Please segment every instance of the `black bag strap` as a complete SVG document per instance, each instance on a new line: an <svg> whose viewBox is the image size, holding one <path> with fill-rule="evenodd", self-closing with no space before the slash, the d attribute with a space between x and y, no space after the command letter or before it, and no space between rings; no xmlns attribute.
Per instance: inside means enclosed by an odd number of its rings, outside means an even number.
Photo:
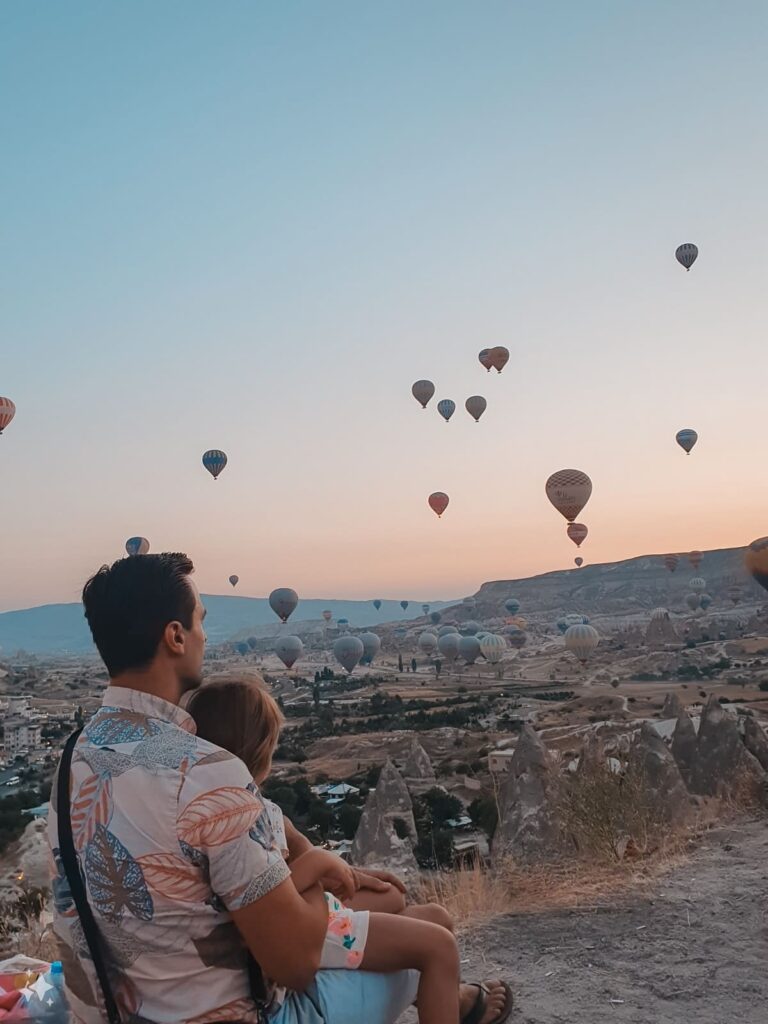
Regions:
<svg viewBox="0 0 768 1024"><path fill-rule="evenodd" d="M71 825L70 794L71 765L74 748L82 729L74 732L66 742L59 767L57 786L57 813L59 848L64 870L103 995L108 1024L123 1024L112 990L102 950L98 927L89 904L75 849Z"/></svg>

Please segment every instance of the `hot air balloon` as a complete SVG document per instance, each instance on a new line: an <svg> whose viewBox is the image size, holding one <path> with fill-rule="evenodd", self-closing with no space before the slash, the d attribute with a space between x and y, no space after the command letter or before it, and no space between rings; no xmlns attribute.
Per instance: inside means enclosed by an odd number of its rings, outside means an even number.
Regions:
<svg viewBox="0 0 768 1024"><path fill-rule="evenodd" d="M577 547L580 547L581 543L585 540L588 534L588 528L584 525L580 523L569 523L567 527L567 536L575 543Z"/></svg>
<svg viewBox="0 0 768 1024"><path fill-rule="evenodd" d="M694 577L689 582L689 587L692 592L703 593L706 589L706 583L704 579L700 577Z"/></svg>
<svg viewBox="0 0 768 1024"><path fill-rule="evenodd" d="M437 646L441 655L447 658L450 662L454 662L459 655L459 651L461 638L456 631L451 633L446 633L438 637Z"/></svg>
<svg viewBox="0 0 768 1024"><path fill-rule="evenodd" d="M128 539L125 543L125 550L129 556L144 555L148 553L150 549L149 541L145 537L136 536Z"/></svg>
<svg viewBox="0 0 768 1024"><path fill-rule="evenodd" d="M698 435L696 431L690 428L683 428L676 435L676 440L679 446L688 454L689 454L697 442L698 438Z"/></svg>
<svg viewBox="0 0 768 1024"><path fill-rule="evenodd" d="M478 358L483 367L489 372L492 368L493 364L491 360L491 349L485 348L479 352Z"/></svg>
<svg viewBox="0 0 768 1024"><path fill-rule="evenodd" d="M443 492L434 492L429 496L428 501L429 506L437 515L440 519L448 506L450 498Z"/></svg>
<svg viewBox="0 0 768 1024"><path fill-rule="evenodd" d="M668 569L670 573L674 573L679 563L679 556L675 554L667 554L663 559L665 567Z"/></svg>
<svg viewBox="0 0 768 1024"><path fill-rule="evenodd" d="M509 360L510 356L509 350L502 346L498 346L491 349L489 355L489 360L498 373L501 373Z"/></svg>
<svg viewBox="0 0 768 1024"><path fill-rule="evenodd" d="M335 642L333 648L334 657L350 675L364 654L364 647L362 641L357 637L350 635L345 635L338 638Z"/></svg>
<svg viewBox="0 0 768 1024"><path fill-rule="evenodd" d="M322 617L326 623L330 622L333 616L331 610L324 610L322 613Z"/></svg>
<svg viewBox="0 0 768 1024"><path fill-rule="evenodd" d="M481 653L488 663L494 665L498 664L502 659L507 646L505 639L501 636L493 634L488 634L481 639L480 643Z"/></svg>
<svg viewBox="0 0 768 1024"><path fill-rule="evenodd" d="M685 599L687 605L692 612L699 608L700 604L700 595L697 593L689 593Z"/></svg>
<svg viewBox="0 0 768 1024"><path fill-rule="evenodd" d="M509 621L510 624L513 625L522 630L526 629L528 624L526 618L519 616L513 616Z"/></svg>
<svg viewBox="0 0 768 1024"><path fill-rule="evenodd" d="M508 627L505 631L509 644L514 648L518 650L522 649L525 645L527 641L527 636L524 631L516 627Z"/></svg>
<svg viewBox="0 0 768 1024"><path fill-rule="evenodd" d="M700 598L700 604L701 608L705 611L712 605L713 599L708 593L703 593Z"/></svg>
<svg viewBox="0 0 768 1024"><path fill-rule="evenodd" d="M440 415L448 422L454 413L456 407L454 402L449 399L443 399L438 402L437 408Z"/></svg>
<svg viewBox="0 0 768 1024"><path fill-rule="evenodd" d="M579 470L567 469L552 474L548 479L545 486L547 497L555 508L565 517L568 522L573 523L588 501L592 491L592 482L586 474Z"/></svg>
<svg viewBox="0 0 768 1024"><path fill-rule="evenodd" d="M752 541L745 551L745 565L755 580L763 589L768 590L768 536Z"/></svg>
<svg viewBox="0 0 768 1024"><path fill-rule="evenodd" d="M468 620L460 626L460 632L465 636L472 636L476 634L480 631L480 624L473 620Z"/></svg>
<svg viewBox="0 0 768 1024"><path fill-rule="evenodd" d="M519 599L512 598L508 598L504 603L504 607L507 612L511 615L515 615L519 611L520 605Z"/></svg>
<svg viewBox="0 0 768 1024"><path fill-rule="evenodd" d="M440 611L434 611L430 613L429 618L433 625L437 625L440 622L442 617Z"/></svg>
<svg viewBox="0 0 768 1024"><path fill-rule="evenodd" d="M234 589L239 581L239 576L234 574L228 577L229 582Z"/></svg>
<svg viewBox="0 0 768 1024"><path fill-rule="evenodd" d="M0 436L4 430L11 422L15 416L16 408L12 400L4 397L0 397Z"/></svg>
<svg viewBox="0 0 768 1024"><path fill-rule="evenodd" d="M202 457L202 462L205 468L213 477L215 481L228 463L227 455L221 450L212 449L205 452Z"/></svg>
<svg viewBox="0 0 768 1024"><path fill-rule="evenodd" d="M665 621L669 619L669 612L666 608L658 607L653 610L650 617L652 621L657 622L661 621Z"/></svg>
<svg viewBox="0 0 768 1024"><path fill-rule="evenodd" d="M565 621L568 628L573 625L586 624L586 617L578 613L570 613L565 616Z"/></svg>
<svg viewBox="0 0 768 1024"><path fill-rule="evenodd" d="M433 632L425 631L419 636L418 643L419 649L425 654L430 655L438 648L438 639Z"/></svg>
<svg viewBox="0 0 768 1024"><path fill-rule="evenodd" d="M434 383L428 380L417 380L412 387L412 393L415 399L421 404L424 410L435 393L435 387Z"/></svg>
<svg viewBox="0 0 768 1024"><path fill-rule="evenodd" d="M698 249L696 245L692 243L683 243L675 250L675 258L688 272L698 256Z"/></svg>
<svg viewBox="0 0 768 1024"><path fill-rule="evenodd" d="M689 562L695 570L698 570L700 565L703 558L703 553L700 551L693 551L689 553L688 558Z"/></svg>
<svg viewBox="0 0 768 1024"><path fill-rule="evenodd" d="M556 627L558 631L564 634L568 628L568 624L564 616L556 621Z"/></svg>
<svg viewBox="0 0 768 1024"><path fill-rule="evenodd" d="M447 625L440 626L438 630L438 637L441 637L445 635L458 635L458 631L457 626L445 624Z"/></svg>
<svg viewBox="0 0 768 1024"><path fill-rule="evenodd" d="M481 396L471 396L466 400L465 405L466 410L473 418L477 423L487 407L487 402L485 398Z"/></svg>
<svg viewBox="0 0 768 1024"><path fill-rule="evenodd" d="M582 565L584 560L583 558L579 556L574 559L575 566L576 565L579 569Z"/></svg>
<svg viewBox="0 0 768 1024"><path fill-rule="evenodd" d="M278 636L275 642L275 653L289 671L294 664L301 656L305 647L299 636L291 635L286 636Z"/></svg>
<svg viewBox="0 0 768 1024"><path fill-rule="evenodd" d="M250 648L248 642L239 642L234 645L235 649L240 655L244 656L249 652Z"/></svg>
<svg viewBox="0 0 768 1024"><path fill-rule="evenodd" d="M467 665L473 664L477 658L481 654L480 643L475 635L469 636L460 636L458 652L460 657L464 660Z"/></svg>
<svg viewBox="0 0 768 1024"><path fill-rule="evenodd" d="M337 625L339 629L346 629L349 625L349 619L342 617L337 620Z"/></svg>
<svg viewBox="0 0 768 1024"><path fill-rule="evenodd" d="M400 606L403 611L407 610L407 609L409 605L409 601L405 600L400 601Z"/></svg>
<svg viewBox="0 0 768 1024"><path fill-rule="evenodd" d="M293 589L287 588L279 588L272 591L269 597L269 602L270 606L284 624L288 619L297 606L298 602L298 595Z"/></svg>
<svg viewBox="0 0 768 1024"><path fill-rule="evenodd" d="M360 634L359 638L363 645L363 654L362 661L370 665L381 649L381 640L379 636L372 632L365 632Z"/></svg>
<svg viewBox="0 0 768 1024"><path fill-rule="evenodd" d="M380 599L374 599L372 603L378 612L381 608L382 604L382 600Z"/></svg>
<svg viewBox="0 0 768 1024"><path fill-rule="evenodd" d="M599 641L599 634L592 626L583 624L576 624L568 627L565 633L565 647L580 661L582 665L586 664L589 658L598 645Z"/></svg>
<svg viewBox="0 0 768 1024"><path fill-rule="evenodd" d="M734 584L729 587L727 591L727 595L734 605L738 605L741 599L742 593L740 585Z"/></svg>
<svg viewBox="0 0 768 1024"><path fill-rule="evenodd" d="M430 610L430 605L426 603L423 603L421 607L424 615L428 614Z"/></svg>

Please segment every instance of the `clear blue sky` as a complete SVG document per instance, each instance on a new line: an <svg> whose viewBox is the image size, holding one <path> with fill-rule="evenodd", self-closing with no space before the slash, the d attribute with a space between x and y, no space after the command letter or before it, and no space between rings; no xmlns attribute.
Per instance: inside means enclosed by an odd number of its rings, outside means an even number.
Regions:
<svg viewBox="0 0 768 1024"><path fill-rule="evenodd" d="M551 471L575 465L591 474L596 491L582 518L592 532L581 553L589 560L742 543L766 532L764 472L766 327L768 7L764 2L431 2L13 2L0 5L0 183L3 197L0 391L18 404L17 418L1 439L0 609L75 598L87 572L121 553L125 536L144 533L154 549L185 548L196 561L203 589L223 591L230 572L239 572L244 594L289 584L307 596L449 597L472 591L483 581L567 566L576 553L542 491ZM448 426L409 397L413 379L434 378L441 398L486 394L489 412L477 427L461 408ZM494 343L508 345L513 357L502 377L484 375L475 353ZM207 447L224 447L231 463L216 485L199 464ZM674 249L682 241L696 241L702 254L689 275L675 264ZM427 509L426 495L437 488L449 491L453 503L440 523ZM672 440L682 425L700 430L699 448L687 459Z"/></svg>

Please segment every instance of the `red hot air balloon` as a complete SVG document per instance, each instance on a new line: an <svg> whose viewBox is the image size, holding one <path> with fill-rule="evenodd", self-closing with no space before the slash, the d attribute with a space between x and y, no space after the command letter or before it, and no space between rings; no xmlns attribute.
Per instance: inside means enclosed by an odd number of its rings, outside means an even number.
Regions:
<svg viewBox="0 0 768 1024"><path fill-rule="evenodd" d="M509 360L510 356L509 350L506 347L498 346L491 349L489 356L490 363L496 369L498 373L501 373Z"/></svg>
<svg viewBox="0 0 768 1024"><path fill-rule="evenodd" d="M583 558L579 556L574 559L574 561L577 567L580 568L583 564L584 559Z"/></svg>
<svg viewBox="0 0 768 1024"><path fill-rule="evenodd" d="M663 560L665 566L670 573L674 573L679 563L679 556L675 554L667 554Z"/></svg>
<svg viewBox="0 0 768 1024"><path fill-rule="evenodd" d="M9 399L4 397L0 397L0 434L2 434L4 429L9 425L15 416L16 408L14 403Z"/></svg>
<svg viewBox="0 0 768 1024"><path fill-rule="evenodd" d="M692 551L688 556L689 563L691 564L694 570L698 570L704 554L700 551Z"/></svg>
<svg viewBox="0 0 768 1024"><path fill-rule="evenodd" d="M428 501L429 506L437 515L440 518L448 506L450 498L443 492L434 492L429 496Z"/></svg>
<svg viewBox="0 0 768 1024"><path fill-rule="evenodd" d="M572 469L566 469L552 474L548 479L545 486L547 497L553 505L566 519L569 523L573 523L590 498L592 490L592 483L589 477L581 471Z"/></svg>
<svg viewBox="0 0 768 1024"><path fill-rule="evenodd" d="M483 367L489 372L490 372L493 367L493 363L491 357L491 349L485 348L479 352L478 358Z"/></svg>
<svg viewBox="0 0 768 1024"><path fill-rule="evenodd" d="M585 525L578 523L569 523L567 527L567 536L579 547L586 538L588 534L588 529Z"/></svg>

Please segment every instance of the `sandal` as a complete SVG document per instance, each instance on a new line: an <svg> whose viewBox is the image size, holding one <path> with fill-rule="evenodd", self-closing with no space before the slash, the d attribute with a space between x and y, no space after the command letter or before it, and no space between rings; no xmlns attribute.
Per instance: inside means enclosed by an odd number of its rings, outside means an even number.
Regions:
<svg viewBox="0 0 768 1024"><path fill-rule="evenodd" d="M491 993L486 983L472 983L478 990L478 995L472 1007L461 1019L460 1024L478 1024L482 1019L487 1007L487 997ZM513 1008L513 994L511 988L506 982L502 982L505 995L505 1003L498 1015L487 1024L503 1024L509 1017Z"/></svg>

